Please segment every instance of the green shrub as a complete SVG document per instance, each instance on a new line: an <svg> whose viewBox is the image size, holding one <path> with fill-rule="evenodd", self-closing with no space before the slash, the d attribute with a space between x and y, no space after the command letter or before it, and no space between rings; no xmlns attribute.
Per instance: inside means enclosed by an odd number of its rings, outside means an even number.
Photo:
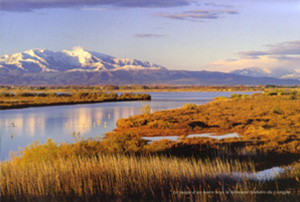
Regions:
<svg viewBox="0 0 300 202"><path fill-rule="evenodd" d="M190 109L188 110L196 109L197 105L192 103L187 103L182 107L185 109Z"/></svg>
<svg viewBox="0 0 300 202"><path fill-rule="evenodd" d="M277 105L274 105L272 109L272 112L278 114L283 114L283 110Z"/></svg>
<svg viewBox="0 0 300 202"><path fill-rule="evenodd" d="M227 97L223 96L219 96L213 99L216 100L222 100L229 99Z"/></svg>
<svg viewBox="0 0 300 202"><path fill-rule="evenodd" d="M151 109L150 108L149 104L145 105L141 108L141 110L142 114L150 114Z"/></svg>
<svg viewBox="0 0 300 202"><path fill-rule="evenodd" d="M117 153L130 153L141 152L143 151L143 147L147 144L147 140L142 139L139 135L128 132L122 133L112 132L106 134L106 138L101 142L101 145L104 151L108 152Z"/></svg>
<svg viewBox="0 0 300 202"><path fill-rule="evenodd" d="M294 94L292 94L288 96L289 101L290 100L294 100L297 99L297 96Z"/></svg>
<svg viewBox="0 0 300 202"><path fill-rule="evenodd" d="M2 92L1 94L0 92L0 97L12 97L16 96L12 93Z"/></svg>
<svg viewBox="0 0 300 202"><path fill-rule="evenodd" d="M250 97L248 94L232 94L231 93L230 98L235 99L244 99Z"/></svg>

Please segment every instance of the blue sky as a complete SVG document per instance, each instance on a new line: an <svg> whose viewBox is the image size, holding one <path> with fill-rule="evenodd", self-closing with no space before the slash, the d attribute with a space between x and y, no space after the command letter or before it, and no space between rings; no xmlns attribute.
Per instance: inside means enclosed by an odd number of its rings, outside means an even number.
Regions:
<svg viewBox="0 0 300 202"><path fill-rule="evenodd" d="M58 51L66 49L70 50L76 46L122 58L133 58L148 61L165 66L169 69L227 71L248 67L257 67L273 69L283 68L300 70L300 0L206 0L88 0L0 0L0 55L15 53L34 48L48 49Z"/></svg>

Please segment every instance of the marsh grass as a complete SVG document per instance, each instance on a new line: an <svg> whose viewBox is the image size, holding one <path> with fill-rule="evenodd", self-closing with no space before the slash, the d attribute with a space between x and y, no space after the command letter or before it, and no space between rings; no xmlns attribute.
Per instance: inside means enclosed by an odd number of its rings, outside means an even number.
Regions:
<svg viewBox="0 0 300 202"><path fill-rule="evenodd" d="M213 151L214 155L209 155L210 159L187 156L186 157L153 153L145 153L134 147L146 145L130 135L123 134L123 139L119 136L107 136L115 138L102 141L90 140L85 140L79 137L75 138L75 144L57 144L49 139L46 144L40 144L36 142L22 150L8 161L1 164L1 173L0 186L3 201L260 201L264 199L282 201L290 200L290 196L297 197L300 187L290 188L296 184L300 172L294 172L288 176L268 182L260 182L249 179L245 175L241 175L237 173L255 173L255 166L251 160L240 160L231 157L235 154L228 146L217 146ZM292 195L262 195L255 192L266 190L291 190ZM288 184L286 180L293 180L293 183ZM106 150L112 147L120 149Z"/></svg>
<svg viewBox="0 0 300 202"><path fill-rule="evenodd" d="M236 181L232 175L235 172L249 171L254 172L254 166L247 162L242 163L238 161L220 160L222 159L210 160L184 159L180 158L161 156L143 156L112 154L98 154L97 156L91 157L63 158L59 157L53 162L49 156L48 160L39 160L28 163L23 163L21 159L1 163L1 172L0 187L2 191L2 197L4 201L25 201L40 200L44 201L59 200L66 200L70 201L77 200L139 200L148 198L154 201L163 201L169 199L184 200L192 194L179 194L179 191L204 190L217 190L232 189L237 186L242 190L246 186L243 180Z"/></svg>
<svg viewBox="0 0 300 202"><path fill-rule="evenodd" d="M146 137L163 136L186 136L190 134L195 134L210 133L223 134L237 132L240 136L239 140L232 139L225 139L220 141L212 140L207 141L202 138L198 141L196 140L186 140L181 142L193 142L197 145L213 143L216 144L217 142L231 144L234 142L242 144L249 150L258 151L266 153L291 154L300 155L300 128L299 119L300 103L298 99L300 95L299 91L271 91L267 93L245 96L235 94L230 98L223 100L217 100L201 105L196 105L187 104L183 107L178 109L159 111L147 115L143 114L134 116L126 119L121 119L117 122L117 126L114 133L121 133L129 131L133 134L142 134ZM290 95L295 95L297 99L289 99Z"/></svg>
<svg viewBox="0 0 300 202"><path fill-rule="evenodd" d="M203 107L199 106L160 113L147 114L117 121L118 129L108 134L103 141L76 139L74 144L57 144L49 139L45 145L34 143L11 158L11 160L0 164L1 173L0 186L3 201L300 201L299 133L298 114L300 107L299 102L283 97L270 97L266 95L244 99L233 99L226 102L216 102L208 104ZM178 143L164 140L147 145L146 141L139 138L147 132L151 132L151 136L156 128L159 132L173 135L174 129L183 129L186 133L205 130L223 130L227 127L228 132L239 129L245 135L241 138L237 139L216 140L196 138L188 139L183 136ZM242 176L241 173L255 173L256 162L281 161L286 160L285 164L293 162L285 172L273 180L267 181L255 181ZM276 103L283 113L273 112L271 103ZM273 194L258 194L259 191L273 191ZM290 194L276 194L276 192L287 191ZM134 133L134 127L139 129L139 133ZM187 125L184 125L183 118L186 118ZM198 128L188 128L198 124ZM228 121L233 123L227 126ZM259 161L253 162L258 157Z"/></svg>
<svg viewBox="0 0 300 202"><path fill-rule="evenodd" d="M79 141L73 144L63 144L57 145L49 139L45 145L34 143L29 147L24 149L18 156L13 156L11 160L1 163L1 173L0 186L3 201L259 201L263 199L282 201L287 201L291 197L287 195L258 195L254 191L269 190L285 190L291 186L282 187L283 183L276 186L277 181L265 182L252 181L245 177L241 177L236 173L255 173L254 163L249 161L229 160L225 158L201 159L192 157L188 158L160 155L129 154L105 153L101 152L96 154L90 151L95 151L92 145L96 145L95 141ZM281 181L292 178L296 184L299 176L299 167L295 166L293 173L285 177L283 176ZM291 190L293 194L299 192L299 187Z"/></svg>
<svg viewBox="0 0 300 202"><path fill-rule="evenodd" d="M143 94L123 93L120 96L116 93L111 93L95 92L92 90L88 91L83 91L68 93L61 93L39 92L16 92L18 93L10 92L0 92L0 109L8 109L30 107L38 106L61 105L86 103L108 102L115 101L122 101L145 100L151 100L151 96L147 94Z"/></svg>

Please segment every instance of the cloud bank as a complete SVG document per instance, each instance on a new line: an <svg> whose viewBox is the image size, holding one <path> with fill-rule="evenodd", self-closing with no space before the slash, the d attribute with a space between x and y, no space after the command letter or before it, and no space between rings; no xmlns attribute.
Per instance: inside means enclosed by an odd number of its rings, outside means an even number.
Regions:
<svg viewBox="0 0 300 202"><path fill-rule="evenodd" d="M158 14L159 16L171 19L183 20L194 21L201 21L209 19L217 19L222 18L226 15L230 15L237 14L239 13L235 10L228 9L222 10L221 10L202 9L198 10L192 10L186 11L179 13L174 14L170 13L164 13Z"/></svg>
<svg viewBox="0 0 300 202"><path fill-rule="evenodd" d="M206 3L203 5L207 6L216 7L231 8L234 8L236 6L232 5L222 4L210 3Z"/></svg>
<svg viewBox="0 0 300 202"><path fill-rule="evenodd" d="M158 34L144 33L137 33L132 35L137 38L159 38L165 36L163 35Z"/></svg>
<svg viewBox="0 0 300 202"><path fill-rule="evenodd" d="M4 11L25 12L34 11L32 10L47 8L70 8L77 7L92 6L107 5L119 7L174 7L188 5L190 4L190 0L1 0L0 5L0 10Z"/></svg>
<svg viewBox="0 0 300 202"><path fill-rule="evenodd" d="M296 40L298 41L292 41L280 43L275 44L267 45L268 49L267 51L251 51L241 52L238 54L242 57L251 58L257 59L259 56L270 55L268 56L275 55L280 56L293 55L300 56L300 40Z"/></svg>
<svg viewBox="0 0 300 202"><path fill-rule="evenodd" d="M267 50L263 51L246 51L238 53L239 59L232 60L231 59L216 61L206 66L211 70L229 72L233 70L246 68L253 67L258 67L264 69L279 69L294 70L300 73L300 39L295 41L291 41L280 43L275 44L267 45Z"/></svg>

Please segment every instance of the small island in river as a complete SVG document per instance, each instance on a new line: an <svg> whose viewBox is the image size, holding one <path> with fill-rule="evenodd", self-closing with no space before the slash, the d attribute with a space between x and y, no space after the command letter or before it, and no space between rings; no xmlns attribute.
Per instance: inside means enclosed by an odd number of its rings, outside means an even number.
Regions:
<svg viewBox="0 0 300 202"><path fill-rule="evenodd" d="M124 93L120 94L114 93L107 93L100 91L86 90L82 90L77 92L66 92L68 93L63 92L33 91L29 91L21 92L23 91L11 92L0 92L0 110L6 109L10 109L32 107L44 106L63 105L79 104L96 103L104 102L123 101L149 100L151 100L151 96L147 94L142 94Z"/></svg>

